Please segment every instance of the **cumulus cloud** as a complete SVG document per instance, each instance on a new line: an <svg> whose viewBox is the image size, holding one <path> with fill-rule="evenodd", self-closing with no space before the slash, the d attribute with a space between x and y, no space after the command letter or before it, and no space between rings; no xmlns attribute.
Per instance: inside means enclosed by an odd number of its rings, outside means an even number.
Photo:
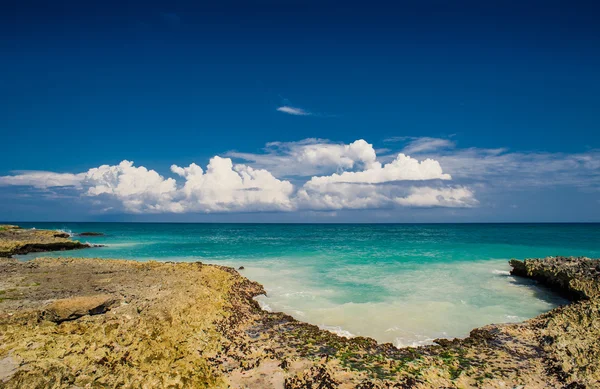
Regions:
<svg viewBox="0 0 600 389"><path fill-rule="evenodd" d="M301 108L289 106L281 106L276 109L277 111L288 114L298 116L309 116L312 114L311 113Z"/></svg>
<svg viewBox="0 0 600 389"><path fill-rule="evenodd" d="M384 185L337 183L337 184L319 188L303 187L298 191L296 200L300 208L319 210L364 209L392 208L396 206L409 207L441 207L464 208L473 207L478 204L473 191L466 187L446 187L426 186Z"/></svg>
<svg viewBox="0 0 600 389"><path fill-rule="evenodd" d="M65 196L80 196L96 209L132 213L235 212L274 211L331 211L347 209L387 209L409 207L471 207L479 205L472 188L477 188L477 196L484 205L490 194L533 188L560 187L594 193L600 189L600 149L576 153L512 152L506 149L457 148L453 142L438 138L404 138L405 143L394 152L375 148L363 139L347 144L320 139L307 139L296 142L274 142L267 144L263 153L229 152L211 159L205 169L194 163L184 166L171 165L171 172L163 175L152 169L126 161L113 165L104 165L79 173L60 173L45 171L17 171L0 178L0 186L18 186L35 188L31 195L59 199Z"/></svg>
<svg viewBox="0 0 600 389"><path fill-rule="evenodd" d="M331 166L344 169L349 169L359 165L367 169L376 168L379 164L376 159L376 154L373 146L361 139L347 145L327 144L318 144L306 145L292 152L298 162L312 166Z"/></svg>
<svg viewBox="0 0 600 389"><path fill-rule="evenodd" d="M279 176L304 176L321 175L356 168L363 168L370 169L378 164L376 152L372 145L361 139L349 144L340 144L321 139L307 139L297 142L274 142L268 143L265 152L261 154L253 153L227 152L227 156L240 159L262 169L266 169Z"/></svg>
<svg viewBox="0 0 600 389"><path fill-rule="evenodd" d="M171 170L180 176L185 178L185 184L180 191L182 196L179 203L186 211L230 211L291 210L293 206L290 197L294 189L290 182L279 180L266 170L253 168L245 165L233 165L231 159L215 156L210 161L205 172L197 165L193 163L186 168L172 165Z"/></svg>
<svg viewBox="0 0 600 389"><path fill-rule="evenodd" d="M359 171L347 171L325 176L316 176L307 181L297 193L296 200L300 208L319 209L355 209L388 207L392 206L399 193L406 192L406 187L394 185L399 182L442 180L451 180L450 175L443 173L441 166L438 162L430 159L420 161L400 153L392 162L383 165L374 159L371 163L365 165L364 169Z"/></svg>
<svg viewBox="0 0 600 389"><path fill-rule="evenodd" d="M166 178L155 171L142 166L137 167L130 161L123 161L117 165L103 165L78 175L78 186L82 188L84 196L116 200L122 205L124 212L135 213L161 213L255 211L278 210L284 211L293 209L291 197L294 188L290 182L279 180L266 170L257 169L244 165L233 165L231 159L215 156L210 160L206 172L194 162L187 167L171 166L171 171L184 179L180 186L174 178ZM14 175L10 181L21 182L22 178Z"/></svg>
<svg viewBox="0 0 600 389"><path fill-rule="evenodd" d="M94 198L94 203L102 209L118 209L131 213L234 212L357 209L399 206L461 206L470 193L454 191L420 192L409 190L400 183L421 181L441 182L452 178L442 168L438 161L430 159L419 160L400 153L393 161L382 165L372 145L361 139L349 144L337 144L322 140L312 139L299 142L269 144L265 159L250 155L245 158L255 160L255 166L234 163L231 158L216 156L211 158L205 170L194 162L186 167L171 165L171 171L176 177L166 177L153 170L126 160L116 165L103 165L78 174L63 174L48 172L28 172L0 178L0 184L33 186L39 188L62 185L71 185L87 198ZM260 164L272 166L275 162L280 165L301 167L298 172L316 171L332 173L306 177L295 187L290 181L280 178L269 169L262 168Z"/></svg>
<svg viewBox="0 0 600 389"><path fill-rule="evenodd" d="M382 166L378 161L374 163L364 170L355 172L351 172L347 171L340 174L335 173L329 176L313 177L304 185L311 188L323 187L335 183L359 183L376 184L394 181L411 180L431 180L435 179L450 180L451 176L443 172L439 162L429 159L419 161L404 154L400 153L395 160Z"/></svg>
<svg viewBox="0 0 600 389"><path fill-rule="evenodd" d="M177 203L173 201L177 193L176 181L172 178L166 179L155 171L142 167L135 167L132 162L125 160L118 165L111 166L105 165L90 169L85 175L83 184L88 188L86 194L90 196L112 196L122 203L125 211L134 213L149 212L182 212L183 208Z"/></svg>

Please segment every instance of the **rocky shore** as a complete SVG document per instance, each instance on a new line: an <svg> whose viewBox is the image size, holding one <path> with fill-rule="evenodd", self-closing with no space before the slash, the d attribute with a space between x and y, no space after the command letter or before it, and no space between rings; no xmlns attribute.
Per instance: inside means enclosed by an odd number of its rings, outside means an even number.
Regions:
<svg viewBox="0 0 600 389"><path fill-rule="evenodd" d="M28 262L0 258L0 388L100 388L109 387L142 388L166 387L177 388L458 388L597 388L600 384L600 266L598 259L557 257L511 262L514 275L531 278L571 298L573 302L522 323L484 326L473 330L467 339L439 340L432 346L400 349L362 337L347 339L294 319L286 314L263 312L253 298L264 293L262 286L245 278L232 268L196 263L166 263L95 259L41 258Z"/></svg>
<svg viewBox="0 0 600 389"><path fill-rule="evenodd" d="M0 225L0 257L10 257L14 255L23 254L34 252L58 251L79 249L92 247L91 245L72 240L69 234L61 231L25 229L12 225Z"/></svg>

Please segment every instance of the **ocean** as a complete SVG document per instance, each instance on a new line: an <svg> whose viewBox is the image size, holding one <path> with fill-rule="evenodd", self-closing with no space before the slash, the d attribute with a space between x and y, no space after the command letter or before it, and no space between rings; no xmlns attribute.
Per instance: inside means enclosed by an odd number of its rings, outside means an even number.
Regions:
<svg viewBox="0 0 600 389"><path fill-rule="evenodd" d="M64 230L75 234L86 231L102 232L106 236L77 238L107 247L21 256L24 261L39 256L56 256L122 258L143 261L199 261L245 268L240 273L264 285L268 295L256 298L264 309L285 312L300 320L311 323L344 336L369 336L381 342L393 342L397 347L430 344L434 338L466 337L473 328L488 324L524 321L567 301L530 281L509 276L508 260L561 255L600 257L600 224L180 224L158 223L17 223L24 227Z"/></svg>

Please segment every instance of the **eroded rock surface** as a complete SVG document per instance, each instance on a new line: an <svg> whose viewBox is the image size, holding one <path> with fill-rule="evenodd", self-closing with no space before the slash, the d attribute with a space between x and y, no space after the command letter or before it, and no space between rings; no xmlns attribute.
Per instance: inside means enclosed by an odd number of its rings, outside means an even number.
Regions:
<svg viewBox="0 0 600 389"><path fill-rule="evenodd" d="M52 321L56 323L60 323L64 321L73 320L86 315L93 315L105 313L120 300L110 295L100 294L101 295L82 296L58 300L48 305L44 310L42 314L43 319Z"/></svg>
<svg viewBox="0 0 600 389"><path fill-rule="evenodd" d="M562 293L574 300L591 299L595 299L600 297L600 260L596 260L583 257L549 257L544 259L527 259L523 261L511 260L510 264L513 268L510 274L534 279L558 292Z"/></svg>

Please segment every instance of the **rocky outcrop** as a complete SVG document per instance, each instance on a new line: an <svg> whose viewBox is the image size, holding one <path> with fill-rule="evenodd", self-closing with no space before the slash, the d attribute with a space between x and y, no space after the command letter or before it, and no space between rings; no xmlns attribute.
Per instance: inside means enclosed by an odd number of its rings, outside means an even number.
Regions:
<svg viewBox="0 0 600 389"><path fill-rule="evenodd" d="M4 225L0 227L0 257L10 257L13 255L25 254L33 252L60 251L93 247L88 244L77 241L71 240L70 234L58 231L30 229L23 229L16 226Z"/></svg>
<svg viewBox="0 0 600 389"><path fill-rule="evenodd" d="M74 320L85 315L92 315L101 314L107 312L110 308L118 303L118 299L110 295L100 294L101 295L84 296L58 300L48 305L44 310L42 314L42 318L57 323L59 323L70 320Z"/></svg>
<svg viewBox="0 0 600 389"><path fill-rule="evenodd" d="M524 261L512 260L509 262L512 268L511 274L514 275L534 279L560 293L564 294L573 300L592 299L600 297L600 260L595 260L583 257L549 257L544 259L525 259Z"/></svg>
<svg viewBox="0 0 600 389"><path fill-rule="evenodd" d="M556 377L568 387L577 388L596 388L600 386L600 261L583 257L551 257L543 259L527 259L523 261L510 260L513 270L513 274L533 279L570 298L577 302L553 310L529 321L531 327L535 332L548 372Z"/></svg>
<svg viewBox="0 0 600 389"><path fill-rule="evenodd" d="M166 263L64 258L39 258L29 263L0 258L0 366L2 370L0 387L12 388L31 387L148 387L271 388L275 389L322 388L515 388L600 388L600 303L596 293L598 282L594 268L598 262L584 258L550 258L542 260L511 261L516 273L532 278L577 297L576 302L553 310L523 323L487 326L473 330L466 339L438 340L438 345L401 349L363 337L347 339L294 319L286 314L264 312L253 298L266 292L262 286L243 277L233 268L195 263Z"/></svg>

